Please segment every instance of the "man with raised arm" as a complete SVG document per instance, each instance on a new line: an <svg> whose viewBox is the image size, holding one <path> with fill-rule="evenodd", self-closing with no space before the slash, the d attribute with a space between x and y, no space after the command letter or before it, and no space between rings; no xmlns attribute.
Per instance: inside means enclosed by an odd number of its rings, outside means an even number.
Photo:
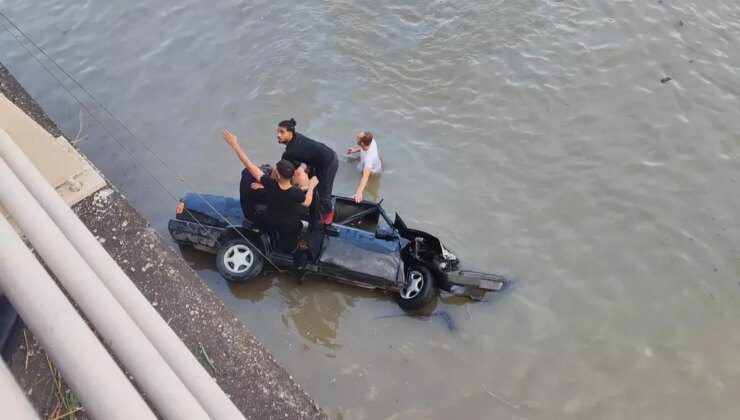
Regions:
<svg viewBox="0 0 740 420"><path fill-rule="evenodd" d="M291 183L295 170L293 163L282 158L277 164L273 174L265 174L259 167L254 164L238 143L238 137L227 130L223 130L222 135L227 144L231 147L250 173L264 188L267 195L266 211L256 214L257 221L261 224L276 230L280 237L280 249L285 252L294 256L294 262L298 255L298 242L302 226L296 207L298 206L309 207L312 203L315 187L320 184L316 176L310 178L306 194Z"/></svg>

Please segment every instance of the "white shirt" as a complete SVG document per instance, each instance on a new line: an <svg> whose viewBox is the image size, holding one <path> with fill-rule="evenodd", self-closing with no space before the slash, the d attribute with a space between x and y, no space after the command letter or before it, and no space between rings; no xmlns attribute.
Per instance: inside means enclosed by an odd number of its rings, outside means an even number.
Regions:
<svg viewBox="0 0 740 420"><path fill-rule="evenodd" d="M360 161L357 167L358 170L362 171L366 168L370 168L371 173L379 173L382 169L381 163L378 150L377 143L375 140L372 140L370 145L367 151L361 150L360 155Z"/></svg>

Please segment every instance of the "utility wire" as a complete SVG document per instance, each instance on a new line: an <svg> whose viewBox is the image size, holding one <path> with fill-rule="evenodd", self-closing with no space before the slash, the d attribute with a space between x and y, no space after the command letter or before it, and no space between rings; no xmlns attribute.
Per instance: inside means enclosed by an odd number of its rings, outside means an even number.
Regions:
<svg viewBox="0 0 740 420"><path fill-rule="evenodd" d="M256 246L235 226L224 216L199 192L182 176L176 171L138 136L134 133L89 91L63 68L1 11L0 15L57 68L76 85L101 109L128 133L176 177L192 191L225 222L232 229L248 243L281 274L285 271L281 269ZM0 25L7 31L46 72L50 74L59 85L76 100L79 104L147 173L173 200L179 202L179 198L174 195L123 143L109 128L98 119L93 112L83 103L81 99L70 90L23 42L10 30L6 24L0 21ZM187 212L216 243L217 241L208 230L186 207Z"/></svg>

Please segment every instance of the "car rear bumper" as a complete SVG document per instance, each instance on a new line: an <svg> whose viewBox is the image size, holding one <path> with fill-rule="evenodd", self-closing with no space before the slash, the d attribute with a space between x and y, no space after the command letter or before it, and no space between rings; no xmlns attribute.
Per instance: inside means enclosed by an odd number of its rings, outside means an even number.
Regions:
<svg viewBox="0 0 740 420"><path fill-rule="evenodd" d="M175 219L171 219L168 224L168 229L173 239L178 243L214 249L217 247L218 240L225 228L208 226L203 224Z"/></svg>

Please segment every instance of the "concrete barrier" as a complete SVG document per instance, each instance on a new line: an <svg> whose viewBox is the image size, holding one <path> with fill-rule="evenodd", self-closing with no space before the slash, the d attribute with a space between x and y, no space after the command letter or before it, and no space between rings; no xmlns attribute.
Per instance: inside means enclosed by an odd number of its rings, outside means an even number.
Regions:
<svg viewBox="0 0 740 420"><path fill-rule="evenodd" d="M0 217L0 287L20 314L29 328L33 332L50 355L89 413L95 418L106 419L155 419L155 416L65 296L4 217Z"/></svg>
<svg viewBox="0 0 740 420"><path fill-rule="evenodd" d="M44 179L33 164L2 130L0 130L0 157L5 160L68 239L144 333L212 418L217 420L244 419L241 413L157 312L74 213Z"/></svg>
<svg viewBox="0 0 740 420"><path fill-rule="evenodd" d="M209 416L118 302L25 187L4 160L0 158L0 201L24 233L67 291L122 363L131 374L161 415L170 419L208 419ZM3 144L9 143L7 135L4 139Z"/></svg>

